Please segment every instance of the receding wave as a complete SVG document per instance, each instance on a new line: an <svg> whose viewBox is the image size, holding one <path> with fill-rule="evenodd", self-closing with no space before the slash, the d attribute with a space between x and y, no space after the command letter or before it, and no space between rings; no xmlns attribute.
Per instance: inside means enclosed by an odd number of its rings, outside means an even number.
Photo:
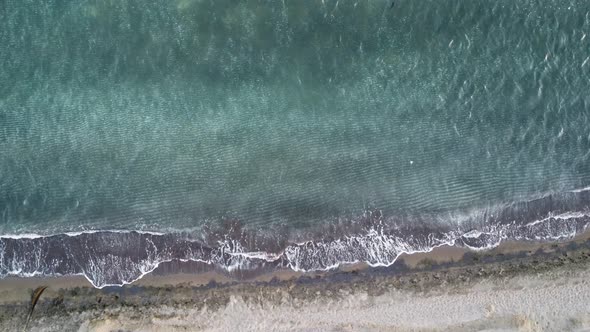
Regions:
<svg viewBox="0 0 590 332"><path fill-rule="evenodd" d="M241 269L248 270L263 268L287 268L297 271L313 271L333 269L343 264L365 262L372 266L390 266L403 253L427 252L440 245L454 245L479 250L493 248L504 240L554 240L570 238L584 231L590 223L590 190L578 190L564 193L551 194L538 199L458 214L415 216L386 215L378 210L368 211L348 224L339 224L308 234L320 234L303 241L294 239L292 235L261 231L237 230L238 222L234 223L223 234L217 229L214 236L206 236L196 239L182 233L165 233L130 231L93 231L42 236L32 234L0 236L0 276L30 276L83 275L96 287L127 284L139 279L157 268L159 264L176 260L202 262L229 270ZM439 222L445 218L449 219L447 223Z"/></svg>

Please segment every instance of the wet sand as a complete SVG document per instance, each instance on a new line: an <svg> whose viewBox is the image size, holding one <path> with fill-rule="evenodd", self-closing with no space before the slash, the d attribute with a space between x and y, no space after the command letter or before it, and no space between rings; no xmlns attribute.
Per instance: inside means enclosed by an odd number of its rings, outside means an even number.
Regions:
<svg viewBox="0 0 590 332"><path fill-rule="evenodd" d="M476 252L461 248L443 246L428 253L402 255L392 267L371 269L362 263L329 272L305 274L282 270L241 278L202 266L184 266L179 273L169 273L179 266L163 267L131 285L96 289L82 276L46 278L7 278L0 281L0 331L22 330L28 311L32 289L40 285L49 285L36 307L29 328L35 331L215 331L245 330L258 331L281 330L312 331L462 331L484 330L505 331L583 331L590 328L590 233L586 232L570 241L557 243L507 242L492 250ZM189 273L191 268L201 273Z"/></svg>

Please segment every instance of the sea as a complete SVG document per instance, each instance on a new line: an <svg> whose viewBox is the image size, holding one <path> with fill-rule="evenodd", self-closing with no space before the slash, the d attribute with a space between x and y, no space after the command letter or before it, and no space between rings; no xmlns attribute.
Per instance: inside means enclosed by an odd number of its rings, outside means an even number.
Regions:
<svg viewBox="0 0 590 332"><path fill-rule="evenodd" d="M283 268L298 271L322 271L361 261L373 266L389 266L403 253L425 252L446 244L481 250L492 248L504 240L553 241L575 237L590 225L590 0L0 0L0 277L84 275L95 287L129 284L154 270L163 262L201 262L227 271Z"/></svg>

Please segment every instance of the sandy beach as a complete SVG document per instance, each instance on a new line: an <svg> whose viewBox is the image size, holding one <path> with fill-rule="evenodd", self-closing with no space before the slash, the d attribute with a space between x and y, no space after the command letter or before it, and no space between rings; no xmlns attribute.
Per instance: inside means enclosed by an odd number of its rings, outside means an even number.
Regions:
<svg viewBox="0 0 590 332"><path fill-rule="evenodd" d="M570 241L557 243L507 242L492 250L476 252L456 247L441 247L427 253L402 256L393 266L385 268L370 268L359 264L324 273L304 274L281 270L248 278L239 278L214 270L196 273L171 273L170 268L156 271L131 285L96 289L82 276L45 278L6 278L0 282L0 329L7 331L23 329L29 309L32 290L41 285L49 286L37 304L28 327L33 331L266 331L274 330L295 331L587 331L590 326L590 241L586 233Z"/></svg>

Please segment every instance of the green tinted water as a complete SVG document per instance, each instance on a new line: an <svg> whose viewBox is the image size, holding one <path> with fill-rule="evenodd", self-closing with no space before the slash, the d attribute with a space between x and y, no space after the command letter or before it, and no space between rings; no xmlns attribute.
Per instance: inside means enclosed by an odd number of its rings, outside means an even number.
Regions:
<svg viewBox="0 0 590 332"><path fill-rule="evenodd" d="M397 1L393 9L384 1L236 1L225 0L137 1L4 1L0 5L0 233L50 233L83 229L194 229L206 222L234 216L260 228L282 222L299 228L375 207L393 213L446 213L526 199L550 192L589 186L590 178L590 2L584 1Z"/></svg>

